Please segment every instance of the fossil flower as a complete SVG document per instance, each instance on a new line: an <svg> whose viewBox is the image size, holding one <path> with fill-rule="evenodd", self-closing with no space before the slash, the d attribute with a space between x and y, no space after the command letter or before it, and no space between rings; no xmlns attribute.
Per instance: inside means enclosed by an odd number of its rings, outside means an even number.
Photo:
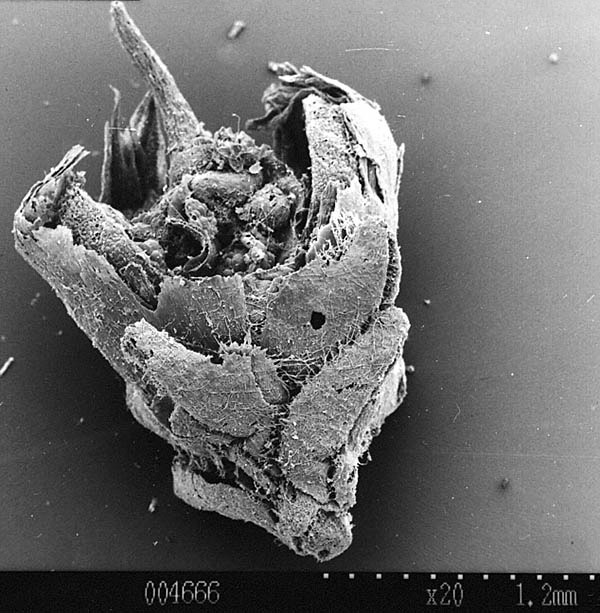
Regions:
<svg viewBox="0 0 600 613"><path fill-rule="evenodd" d="M126 126L122 126L116 89L113 114L106 125L101 194L97 202L84 190L85 174L74 168L87 153L80 145L73 147L55 168L29 190L15 215L14 232L17 251L49 282L75 321L126 382L128 407L139 422L169 442L176 451L172 469L175 493L193 507L252 522L268 530L297 553L327 560L341 553L352 542L350 508L355 504L358 463L385 419L404 398L406 382L402 350L410 326L404 312L394 304L399 290L400 260L397 238L397 197L404 149L397 147L378 106L349 87L308 68L285 63L271 65L279 80L264 93L265 116L248 122L246 130L267 129L273 133L273 148L257 144L246 132L224 128L209 132L180 93L169 71L132 22L121 3L113 1L111 11L116 34L150 88Z"/></svg>

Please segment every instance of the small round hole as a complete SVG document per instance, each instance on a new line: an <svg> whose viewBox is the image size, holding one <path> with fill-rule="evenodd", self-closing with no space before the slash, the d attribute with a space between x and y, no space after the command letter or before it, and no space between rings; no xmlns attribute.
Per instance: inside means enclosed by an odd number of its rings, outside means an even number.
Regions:
<svg viewBox="0 0 600 613"><path fill-rule="evenodd" d="M310 323L313 329L317 330L321 328L324 324L326 320L325 316L322 312L313 311L310 319Z"/></svg>

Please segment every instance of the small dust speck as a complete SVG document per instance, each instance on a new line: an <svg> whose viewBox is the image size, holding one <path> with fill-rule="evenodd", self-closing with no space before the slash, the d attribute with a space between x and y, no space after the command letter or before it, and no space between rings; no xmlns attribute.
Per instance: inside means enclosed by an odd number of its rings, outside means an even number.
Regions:
<svg viewBox="0 0 600 613"><path fill-rule="evenodd" d="M153 546L155 546L155 548L158 544L158 540L154 541L153 542Z"/></svg>
<svg viewBox="0 0 600 613"><path fill-rule="evenodd" d="M428 306L431 305L431 299L424 299L423 301L424 305Z"/></svg>
<svg viewBox="0 0 600 613"><path fill-rule="evenodd" d="M548 56L548 61L552 64L558 64L559 60L559 56L555 51Z"/></svg>
<svg viewBox="0 0 600 613"><path fill-rule="evenodd" d="M246 23L241 20L236 20L231 26L227 34L227 39L232 40L237 39L246 28Z"/></svg>
<svg viewBox="0 0 600 613"><path fill-rule="evenodd" d="M500 483L500 489L504 491L508 489L510 484L510 480L506 477L502 479Z"/></svg>
<svg viewBox="0 0 600 613"><path fill-rule="evenodd" d="M406 373L409 374L413 374L415 373L415 369L414 365L407 365L406 368Z"/></svg>
<svg viewBox="0 0 600 613"><path fill-rule="evenodd" d="M85 422L85 418L83 416L81 417L80 417L77 424L78 426L81 425Z"/></svg>
<svg viewBox="0 0 600 613"><path fill-rule="evenodd" d="M148 510L150 513L154 513L157 509L158 505L158 499L155 497L153 497L150 502L149 507L148 505Z"/></svg>
<svg viewBox="0 0 600 613"><path fill-rule="evenodd" d="M50 101L46 99L42 101L42 105L45 107L49 107L51 103L50 102Z"/></svg>
<svg viewBox="0 0 600 613"><path fill-rule="evenodd" d="M15 358L11 356L4 363L0 369L0 377L4 375L14 361Z"/></svg>
<svg viewBox="0 0 600 613"><path fill-rule="evenodd" d="M428 72L423 72L420 77L420 80L422 85L426 85L430 84L432 80L432 75Z"/></svg>
<svg viewBox="0 0 600 613"><path fill-rule="evenodd" d="M11 25L16 26L20 25L21 24L20 20L16 17L14 17L11 21Z"/></svg>
<svg viewBox="0 0 600 613"><path fill-rule="evenodd" d="M63 330L61 329L59 329L56 333L57 336L62 336L63 334Z"/></svg>

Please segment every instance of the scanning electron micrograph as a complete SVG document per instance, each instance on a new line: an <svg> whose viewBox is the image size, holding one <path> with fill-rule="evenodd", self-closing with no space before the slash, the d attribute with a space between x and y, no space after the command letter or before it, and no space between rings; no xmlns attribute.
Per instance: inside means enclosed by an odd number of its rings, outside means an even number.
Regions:
<svg viewBox="0 0 600 613"><path fill-rule="evenodd" d="M70 315L126 383L126 402L135 419L173 446L172 478L175 494L195 508L250 522L266 529L295 552L327 561L350 546L359 466L373 438L406 394L406 369L402 355L410 321L397 305L401 268L397 237L399 188L404 148L396 143L377 105L346 85L305 66L298 68L287 62L269 64L277 79L263 94L264 116L248 121L244 132L227 127L209 132L180 92L166 66L146 41L119 1L111 6L114 31L149 88L128 122L121 118L119 92L114 88L114 109L105 126L101 192L97 200L85 191L85 174L76 167L89 152L76 144L42 180L32 186L14 216L15 248L57 293ZM249 134L260 129L272 134L272 147L257 143Z"/></svg>

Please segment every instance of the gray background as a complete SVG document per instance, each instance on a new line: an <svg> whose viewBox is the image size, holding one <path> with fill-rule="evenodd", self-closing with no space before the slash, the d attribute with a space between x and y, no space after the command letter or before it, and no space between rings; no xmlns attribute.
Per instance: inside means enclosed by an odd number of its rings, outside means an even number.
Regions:
<svg viewBox="0 0 600 613"><path fill-rule="evenodd" d="M361 468L353 546L338 558L323 565L294 555L259 528L190 509L170 492L170 447L135 423L125 409L122 383L71 320L43 280L13 251L12 216L25 192L76 142L100 152L103 124L113 105L109 83L121 89L126 112L132 111L145 89L109 29L108 2L0 2L0 261L0 362L13 355L16 362L0 380L0 569L299 569L511 571L599 570L600 564L600 331L600 204L600 9L597 2L506 1L501 4L454 0L344 2L149 0L127 4L132 16L171 69L192 106L210 129L260 115L260 95L271 79L265 64L270 59L303 63L347 83L379 102L398 142L406 142L406 167L401 189L399 234L404 270L399 302L413 322L405 356L417 371L410 377L408 397L371 446L372 462ZM85 161L90 193L99 194L100 154ZM249 25L237 41L227 41L225 33L236 18ZM156 514L146 510L153 495L160 500Z"/></svg>

